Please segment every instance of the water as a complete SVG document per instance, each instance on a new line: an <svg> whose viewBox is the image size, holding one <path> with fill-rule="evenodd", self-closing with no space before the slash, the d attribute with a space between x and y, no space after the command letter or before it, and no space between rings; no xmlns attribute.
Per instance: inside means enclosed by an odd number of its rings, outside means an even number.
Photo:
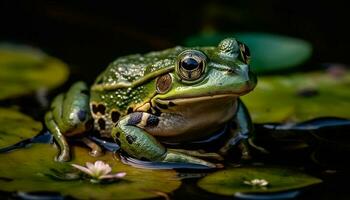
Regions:
<svg viewBox="0 0 350 200"><path fill-rule="evenodd" d="M332 194L328 190L336 192L340 195L348 196L345 193L346 182L341 177L348 176L348 172L344 171L344 166L347 163L341 162L342 168L337 167L338 163L333 161L334 163L325 162L321 159L318 164L310 159L310 153L315 147L310 147L289 151L278 149L279 145L279 141L283 141L282 137L290 140L294 137L309 134L311 129L313 134L322 133L326 126L328 131L331 129L336 130L348 128L349 121L343 119L329 118L322 118L313 120L292 126L278 125L274 124L256 125L256 130L265 134L258 138L259 144L267 145L266 138L260 138L268 135L275 140L268 140L268 145L274 144L275 148L268 148L271 154L267 155L258 155L249 165L275 165L301 168L308 173L321 178L326 182L323 184L309 188L304 189L278 193L272 193L263 195L259 194L254 194L236 193L234 198L241 199L252 199L256 200L271 199L306 199L317 196L320 199L326 199ZM121 161L136 168L159 169L174 169L178 171L178 176L182 183L181 187L171 194L163 194L158 199L166 198L177 199L231 199L231 197L209 193L198 187L196 184L199 179L217 170L210 169L200 165L176 163L169 163L142 161L129 157L125 155L121 155ZM10 147L1 149L1 153L8 151L19 151L23 148L30 148L32 144L39 143L52 143L52 136L47 131L43 131L42 133L35 137L18 143ZM11 193L2 193L3 196L12 197L23 199L60 199L64 198L58 193L43 192L27 193L23 192ZM115 144L94 136L89 137L101 144L107 150L116 151L120 148ZM231 168L241 164L230 161L225 161L227 168ZM333 156L322 153L320 153L320 158L328 158ZM295 133L294 129L298 129L299 133Z"/></svg>

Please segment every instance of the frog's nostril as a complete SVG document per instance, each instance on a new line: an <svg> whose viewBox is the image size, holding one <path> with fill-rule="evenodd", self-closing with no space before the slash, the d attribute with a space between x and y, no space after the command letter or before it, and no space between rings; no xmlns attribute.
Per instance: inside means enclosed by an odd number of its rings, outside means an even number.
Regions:
<svg viewBox="0 0 350 200"><path fill-rule="evenodd" d="M238 56L239 48L239 46L237 40L234 38L226 38L219 43L218 47L217 47L221 55L224 55L230 57L234 59Z"/></svg>
<svg viewBox="0 0 350 200"><path fill-rule="evenodd" d="M234 69L231 68L227 70L227 73L231 74L235 74L236 73Z"/></svg>

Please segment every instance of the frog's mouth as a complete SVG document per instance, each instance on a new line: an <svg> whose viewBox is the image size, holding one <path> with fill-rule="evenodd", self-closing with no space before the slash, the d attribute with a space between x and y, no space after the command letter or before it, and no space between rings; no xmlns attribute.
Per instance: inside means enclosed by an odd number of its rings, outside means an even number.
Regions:
<svg viewBox="0 0 350 200"><path fill-rule="evenodd" d="M215 92L203 94L184 94L171 96L163 98L156 98L156 101L161 102L194 102L212 100L224 98L231 98L235 99L246 94L250 92L255 88L247 85L245 88L239 91L231 92L233 91L225 91Z"/></svg>
<svg viewBox="0 0 350 200"><path fill-rule="evenodd" d="M175 105L179 105L195 103L202 102L214 102L218 101L221 102L227 100L235 100L239 97L244 95L250 92L255 88L255 84L247 84L244 86L239 90L234 91L230 90L217 91L213 92L204 93L200 94L196 93L183 93L180 95L164 96L166 97L159 96L155 96L154 100L157 104L168 105L170 106Z"/></svg>
<svg viewBox="0 0 350 200"><path fill-rule="evenodd" d="M236 99L240 96L245 94L249 92L247 91L248 92L236 93L231 93L217 94L198 96L189 96L174 97L163 99L155 99L155 100L157 104L173 106L180 105L196 103L203 102L210 102L222 100L228 99L226 100L231 101Z"/></svg>
<svg viewBox="0 0 350 200"><path fill-rule="evenodd" d="M220 94L216 95L200 96L194 97L196 96L190 97L183 97L168 99L156 99L156 102L163 104L174 105L180 105L192 103L203 102L208 102L220 99L226 99L224 98L231 99L235 99L240 95L226 94Z"/></svg>

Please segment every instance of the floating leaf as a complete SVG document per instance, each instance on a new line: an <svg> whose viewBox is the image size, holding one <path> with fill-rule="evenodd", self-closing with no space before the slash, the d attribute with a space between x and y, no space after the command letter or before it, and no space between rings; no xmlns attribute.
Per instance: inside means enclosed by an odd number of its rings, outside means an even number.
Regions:
<svg viewBox="0 0 350 200"><path fill-rule="evenodd" d="M302 188L308 186L322 182L320 179L307 175L303 173L292 170L286 169L285 167L281 168L272 167L268 168L264 167L244 167L240 168L235 168L216 172L205 177L201 179L198 183L199 187L207 191L218 194L225 195L233 195L236 193L259 193L282 192L290 190ZM253 185L247 183L256 181L257 180L263 180L267 182L267 185Z"/></svg>
<svg viewBox="0 0 350 200"><path fill-rule="evenodd" d="M63 83L66 79L68 75L68 68L63 62L55 58L49 56L37 49L26 46L6 44L0 44L0 99L14 97L31 93L39 89L51 89Z"/></svg>
<svg viewBox="0 0 350 200"><path fill-rule="evenodd" d="M341 76L335 76L330 73L315 71L317 72L297 73L288 75L264 76L259 77L258 84L254 91L242 98L244 102L247 106L255 123L265 123L274 122L278 123L289 122L296 123L320 117L331 117L350 118L350 75L349 71L344 72Z"/></svg>
<svg viewBox="0 0 350 200"><path fill-rule="evenodd" d="M216 33L212 33L202 34L190 37L185 42L185 46L209 46L216 45L223 39L227 37L235 37L241 41L247 44L250 50L252 55L252 59L251 66L255 72L259 73L263 73L276 71L295 67L303 63L311 56L312 52L312 45L309 43L303 40L295 38L279 35L264 33Z"/></svg>
<svg viewBox="0 0 350 200"><path fill-rule="evenodd" d="M36 135L40 132L42 128L42 124L39 122L34 120L30 117L17 111L12 109L0 108L0 149L14 144L25 139L31 138Z"/></svg>
<svg viewBox="0 0 350 200"><path fill-rule="evenodd" d="M135 199L156 197L161 194L168 193L178 188L181 183L177 177L177 173L173 170L151 170L134 168L123 164L114 158L112 153L108 152L103 157L94 158L89 155L87 149L80 147L73 147L74 160L68 163L60 163L53 161L58 150L47 144L36 144L29 148L17 150L7 153L0 154L0 162L5 164L0 164L0 183L2 191L41 192L58 192L64 196L70 196L79 199ZM101 160L110 165L113 173L120 172L126 172L126 176L119 181L107 184L93 184L86 180L80 180L71 174L76 170L69 164L73 164L85 165L86 162L93 162L97 160ZM64 174L60 178L56 175L60 173Z"/></svg>
<svg viewBox="0 0 350 200"><path fill-rule="evenodd" d="M260 33L241 33L234 35L245 43L251 48L252 54L252 67L257 73L264 72L282 70L287 68L291 68L299 65L306 61L311 56L312 52L312 46L307 42L303 40L295 38L284 36L268 34Z"/></svg>

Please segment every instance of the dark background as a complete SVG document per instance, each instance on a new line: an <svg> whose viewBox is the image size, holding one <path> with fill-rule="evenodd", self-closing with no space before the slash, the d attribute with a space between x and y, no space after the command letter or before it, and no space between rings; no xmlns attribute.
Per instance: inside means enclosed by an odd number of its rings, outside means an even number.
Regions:
<svg viewBox="0 0 350 200"><path fill-rule="evenodd" d="M69 1L22 1L0 1L0 41L31 45L42 49L46 52L67 62L70 66L74 79L81 79L90 83L94 80L98 73L105 69L106 65L119 56L134 53L142 53L154 50L158 50L182 44L187 37L209 29L224 32L254 31L276 33L301 38L310 42L314 48L313 56L305 67L319 66L325 63L342 63L349 65L349 50L350 38L349 7L343 2L335 0L325 2L302 0L270 0L210 1L206 0L198 1L165 1L161 3L154 1L120 1L113 3L108 3L104 1L81 0ZM312 192L305 199L316 196L321 199L328 199L336 194L344 199L348 199L347 182L341 183L344 179L340 176ZM37 109L34 105L32 109Z"/></svg>
<svg viewBox="0 0 350 200"><path fill-rule="evenodd" d="M311 61L316 64L325 63L349 63L348 57L350 36L349 25L349 8L343 3L336 0L324 2L303 0L283 1L274 0L232 1L166 1L162 3L154 1L117 1L111 3L90 0L80 1L50 1L39 0L35 1L0 1L0 41L7 41L36 46L70 64L73 74L78 74L79 78L89 82L112 60L121 55L147 52L153 50L157 50L182 44L187 37L205 30L213 30L225 32L252 31L259 31L277 33L301 38L310 41L314 47L314 53Z"/></svg>

